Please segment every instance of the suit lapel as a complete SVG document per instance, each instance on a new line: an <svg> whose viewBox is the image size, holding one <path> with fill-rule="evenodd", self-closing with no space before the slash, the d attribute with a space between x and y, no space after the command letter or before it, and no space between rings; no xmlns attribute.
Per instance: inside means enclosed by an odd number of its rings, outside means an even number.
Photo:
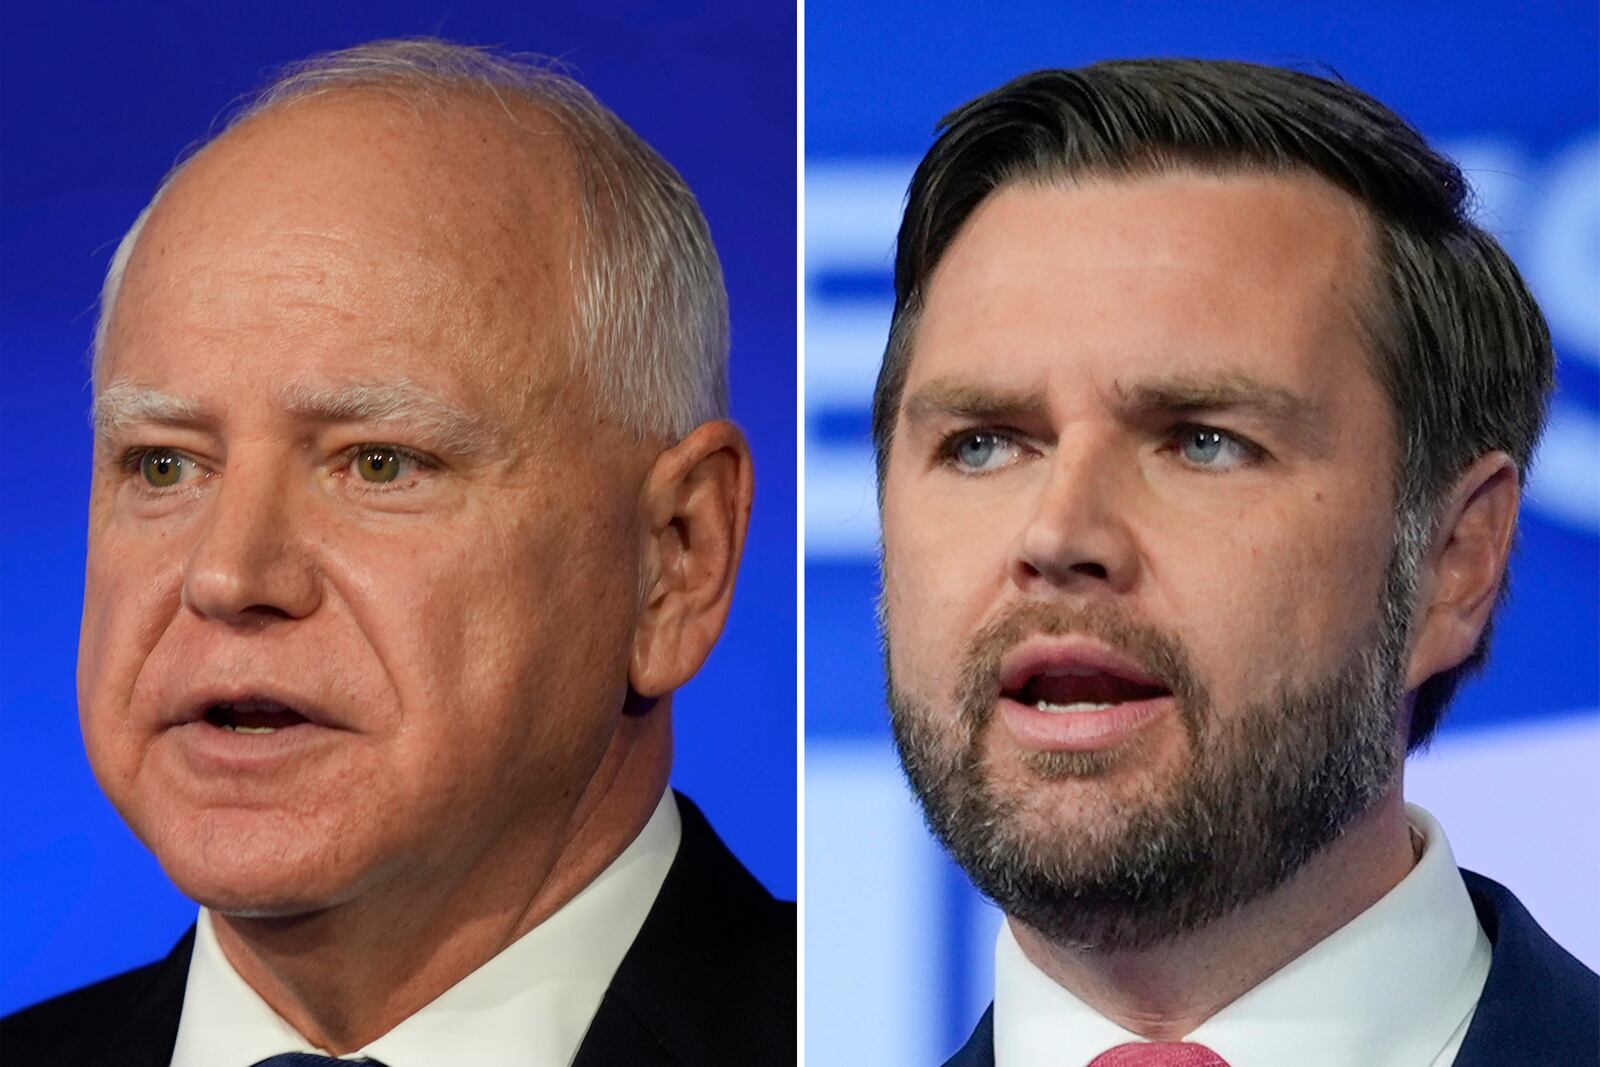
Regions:
<svg viewBox="0 0 1600 1067"><path fill-rule="evenodd" d="M605 1067L616 1064L635 1064L645 1067L675 1065L680 1063L656 1033L620 998L608 989L573 1061L573 1067Z"/></svg>
<svg viewBox="0 0 1600 1067"><path fill-rule="evenodd" d="M995 1060L993 1026L993 1005L991 1004L979 1021L973 1033L965 1044L947 1061L944 1067L994 1067Z"/></svg>
<svg viewBox="0 0 1600 1067"><path fill-rule="evenodd" d="M76 1035L68 1038L71 1044L70 1062L88 1067L168 1067L173 1054L196 930L191 926L165 959L102 982L70 998Z"/></svg>
<svg viewBox="0 0 1600 1067"><path fill-rule="evenodd" d="M1482 926L1493 947L1490 972L1454 1067L1500 1067L1512 1063L1589 1063L1600 1042L1600 979L1546 935L1510 891L1493 881L1465 870L1461 871ZM945 1067L994 1067L992 1004L965 1045L948 1060Z"/></svg>
<svg viewBox="0 0 1600 1067"><path fill-rule="evenodd" d="M1462 873L1483 930L1493 946L1490 971L1454 1067L1495 1067L1510 1063L1590 1063L1600 1045L1600 979L1547 935L1510 891L1493 881L1463 869Z"/></svg>
<svg viewBox="0 0 1600 1067"><path fill-rule="evenodd" d="M191 926L167 957L149 969L142 984L133 991L125 1020L127 1048L148 1048L156 1052L150 1061L153 1067L168 1067L174 1048L195 938L195 927Z"/></svg>
<svg viewBox="0 0 1600 1067"><path fill-rule="evenodd" d="M794 1063L794 933L792 905L778 905L725 848L690 800L677 796L684 832L678 853L641 931L622 962L574 1059L574 1067L602 1067L622 1063L644 1067L678 1067L702 1063ZM100 1019L100 1029L84 1036L81 1063L96 1067L168 1067L173 1052L196 932L192 926L165 959L85 991L79 1007L92 1009L80 1016ZM773 1039L787 1019L787 1041Z"/></svg>
<svg viewBox="0 0 1600 1067"><path fill-rule="evenodd" d="M573 1067L600 1067L621 1062L642 1067L734 1063L748 1065L795 1063L795 931L792 905L777 904L721 843L696 807L680 794L676 797L684 830L679 851L639 934L621 964L578 1051Z"/></svg>

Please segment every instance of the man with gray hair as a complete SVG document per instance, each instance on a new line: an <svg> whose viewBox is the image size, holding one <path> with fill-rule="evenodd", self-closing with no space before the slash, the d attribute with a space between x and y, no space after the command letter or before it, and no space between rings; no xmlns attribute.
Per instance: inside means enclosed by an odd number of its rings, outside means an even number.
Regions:
<svg viewBox="0 0 1600 1067"><path fill-rule="evenodd" d="M726 619L753 493L749 448L726 414L727 302L705 219L678 174L583 88L540 66L433 39L356 46L294 67L166 180L116 252L105 285L95 350L95 455L78 693L89 763L116 808L202 915L166 960L16 1013L0 1031L7 1063L233 1066L327 1063L353 1053L380 1064L790 1063L794 1060L795 920L726 850L691 803L670 791L672 693L703 664Z"/></svg>
<svg viewBox="0 0 1600 1067"><path fill-rule="evenodd" d="M905 770L936 836L1006 916L995 950L995 1003L951 1064L1072 1067L1594 1064L1600 991L1595 975L1548 938L1505 887L1457 868L1438 822L1402 798L1403 754L1427 742L1462 675L1482 661L1554 369L1544 320L1504 251L1466 216L1462 175L1383 105L1339 82L1241 63L1147 60L1028 74L954 111L913 179L899 238L894 318L873 404L883 533L883 611L893 727Z"/></svg>

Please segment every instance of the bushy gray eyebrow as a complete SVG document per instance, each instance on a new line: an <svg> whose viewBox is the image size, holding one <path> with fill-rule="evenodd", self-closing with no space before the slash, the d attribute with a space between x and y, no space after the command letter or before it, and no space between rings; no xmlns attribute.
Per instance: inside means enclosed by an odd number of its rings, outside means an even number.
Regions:
<svg viewBox="0 0 1600 1067"><path fill-rule="evenodd" d="M283 391L285 406L296 414L320 421L335 422L390 422L404 425L427 436L444 450L458 454L470 454L486 450L496 439L497 435L490 423L480 417L464 412L405 379L393 383L371 384L348 384L323 387L287 386Z"/></svg>
<svg viewBox="0 0 1600 1067"><path fill-rule="evenodd" d="M127 425L143 422L166 423L203 422L203 415L196 404L152 388L125 381L114 381L98 392L91 411L91 421L97 441Z"/></svg>
<svg viewBox="0 0 1600 1067"><path fill-rule="evenodd" d="M295 414L315 421L396 423L425 436L443 450L461 455L481 452L493 444L498 436L488 421L460 410L404 378L393 383L320 386L288 385L280 391L285 408ZM98 393L91 414L97 440L135 423L199 424L214 423L217 419L194 402L133 382L113 381Z"/></svg>

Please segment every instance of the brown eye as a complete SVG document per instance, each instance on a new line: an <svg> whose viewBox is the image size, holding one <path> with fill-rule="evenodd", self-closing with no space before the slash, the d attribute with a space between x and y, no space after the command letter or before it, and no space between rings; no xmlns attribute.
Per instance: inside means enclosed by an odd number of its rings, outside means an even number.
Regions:
<svg viewBox="0 0 1600 1067"><path fill-rule="evenodd" d="M358 455L356 465L359 475L364 481L376 483L392 482L399 474L401 458L396 450L384 448L365 449Z"/></svg>
<svg viewBox="0 0 1600 1067"><path fill-rule="evenodd" d="M144 453L140 458L139 465L140 473L151 487L164 488L175 485L182 479L184 466L188 461L175 452L164 450L153 450Z"/></svg>

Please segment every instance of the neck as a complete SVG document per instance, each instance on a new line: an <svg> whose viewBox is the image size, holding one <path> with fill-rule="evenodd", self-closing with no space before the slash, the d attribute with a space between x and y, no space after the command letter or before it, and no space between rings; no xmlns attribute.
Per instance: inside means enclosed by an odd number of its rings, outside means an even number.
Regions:
<svg viewBox="0 0 1600 1067"><path fill-rule="evenodd" d="M1020 947L1033 964L1097 1012L1135 1034L1156 1041L1179 1041L1203 1022L1366 910L1403 879L1414 865L1415 859L1398 781L1391 791L1284 885L1226 917L1176 939L1136 951L1101 952L1056 944L1013 918L1009 922Z"/></svg>
<svg viewBox="0 0 1600 1067"><path fill-rule="evenodd" d="M626 716L589 785L570 805L534 832L509 831L499 846L453 877L414 880L365 892L358 899L307 915L259 919L213 914L217 939L228 961L269 1006L318 1048L337 1056L357 1050L394 1028L556 912L604 870L640 833L666 788L671 759L670 709L663 704L640 716Z"/></svg>

